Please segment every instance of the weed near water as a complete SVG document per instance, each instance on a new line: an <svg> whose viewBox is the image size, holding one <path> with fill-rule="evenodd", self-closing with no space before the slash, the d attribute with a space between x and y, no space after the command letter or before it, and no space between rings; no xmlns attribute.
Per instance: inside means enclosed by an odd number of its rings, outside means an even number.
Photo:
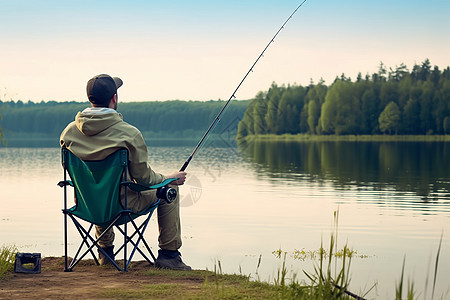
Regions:
<svg viewBox="0 0 450 300"><path fill-rule="evenodd" d="M279 259L282 255L282 266L278 269L277 276L274 281L274 285L278 288L279 294L279 298L284 299L361 299L371 291L374 286L361 296L355 294L349 291L350 277L350 269L351 259L356 252L350 249L346 245L339 251L337 245L338 221L338 210L334 214L334 224L335 232L331 233L328 250L325 250L322 240L321 245L318 251L306 251L294 253L294 258L299 259L309 258L318 261L313 264L313 272L303 271L309 282L305 281L300 282L296 279L298 274L292 274L292 278L287 278L288 271L285 264L287 252L283 253L280 249L273 252Z"/></svg>
<svg viewBox="0 0 450 300"><path fill-rule="evenodd" d="M14 262L15 256L17 252L17 248L14 246L7 245L3 245L0 249L0 279L2 279L6 278L9 273L13 270L14 266Z"/></svg>
<svg viewBox="0 0 450 300"><path fill-rule="evenodd" d="M427 277L425 281L425 286L423 294L418 292L415 288L415 283L409 279L405 290L405 272L406 256L404 256L401 273L400 280L396 283L395 292L395 299L398 300L406 299L410 300L419 299L419 295L423 295L423 299L448 299L449 293L448 289L446 293L442 293L442 295L435 297L438 271L439 261L442 243L443 235L442 233L440 240L435 260L434 267L433 279L431 289L431 295L428 295L429 282L429 275L427 272ZM406 297L404 297L404 292L406 293Z"/></svg>

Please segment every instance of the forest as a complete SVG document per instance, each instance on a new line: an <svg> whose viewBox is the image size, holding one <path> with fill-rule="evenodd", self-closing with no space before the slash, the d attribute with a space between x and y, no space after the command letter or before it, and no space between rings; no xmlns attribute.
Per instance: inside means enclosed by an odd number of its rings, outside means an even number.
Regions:
<svg viewBox="0 0 450 300"><path fill-rule="evenodd" d="M125 102L119 103L118 111L123 114L124 120L140 129L146 138L184 138L199 139L214 119L225 103L221 100L203 102L201 101L183 101L175 100L173 101L139 102ZM44 102L0 101L0 113L3 117L0 121L0 125L7 140L17 138L51 138L58 142L59 135L68 123L74 120L76 113L91 105L87 102L58 102L54 101ZM242 119L245 110L250 100L233 100L224 113L214 132L216 135L224 133L235 136L238 122Z"/></svg>
<svg viewBox="0 0 450 300"><path fill-rule="evenodd" d="M278 86L274 82L267 92L259 92L247 107L243 118L238 126L237 139L250 135L271 134L363 135L383 134L392 135L440 135L450 133L450 68L446 67L442 72L437 65L433 67L427 58L423 63L414 65L410 72L404 63L394 68L388 68L381 62L377 72L363 77L360 72L354 82L343 74L335 79L331 86L326 86L322 80L316 84L312 83L306 87L299 85Z"/></svg>
<svg viewBox="0 0 450 300"><path fill-rule="evenodd" d="M391 69L380 63L377 73L363 75L359 74L354 82L343 74L335 79L328 87L322 79L316 84L312 82L307 86L297 85L278 85L274 82L267 91L261 91L251 100L233 100L213 133L218 136L226 132L229 139L239 139L251 135L274 134L349 135L441 135L450 133L450 67L440 70L438 66L432 67L431 62L427 59L420 64L415 64L411 71L403 64ZM120 102L118 111L122 113L125 120L141 130L146 138L199 139L206 130L225 103L223 100L212 101L174 101L138 102ZM77 112L89 106L89 102L69 102L43 101L39 102L7 101L0 100L0 145L2 138L11 139L18 138L49 138L57 140L63 128L72 121Z"/></svg>

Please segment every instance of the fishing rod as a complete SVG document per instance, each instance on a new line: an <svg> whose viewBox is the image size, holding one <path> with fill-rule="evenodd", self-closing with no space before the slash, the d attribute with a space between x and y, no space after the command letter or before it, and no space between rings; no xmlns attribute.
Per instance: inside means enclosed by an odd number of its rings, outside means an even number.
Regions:
<svg viewBox="0 0 450 300"><path fill-rule="evenodd" d="M190 162L197 151L206 138L212 130L217 124L220 120L220 116L226 109L233 98L236 98L235 95L243 83L251 72L253 72L253 69L268 48L274 41L277 36L287 23L306 1L304 0L291 14L283 24L278 30L266 46L253 64L247 72L232 94L228 100L222 108L201 139L181 168L180 171L185 171Z"/></svg>

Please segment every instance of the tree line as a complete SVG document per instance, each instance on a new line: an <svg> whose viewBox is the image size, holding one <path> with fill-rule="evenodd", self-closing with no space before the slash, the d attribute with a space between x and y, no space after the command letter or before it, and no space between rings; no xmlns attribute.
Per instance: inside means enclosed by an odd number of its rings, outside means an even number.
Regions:
<svg viewBox="0 0 450 300"><path fill-rule="evenodd" d="M307 86L298 85L278 86L274 82L267 91L260 91L253 100L233 101L214 131L214 134L226 132L229 137L237 134L237 138L258 134L297 134L302 133L324 135L397 134L450 134L450 66L441 71L437 66L432 67L430 62L427 58L423 63L414 65L411 71L403 64L392 69L381 63L378 72L363 77L360 73L354 82L343 74L328 87L321 79L316 85L312 82ZM124 119L141 130L145 137L190 138L198 139L211 123L225 103L221 100L204 102L200 101L181 101L176 100L157 102L120 102L118 111L124 115ZM4 101L0 100L0 139L23 135L35 137L45 136L57 138L64 127L73 120L77 112L89 106L89 102L44 102Z"/></svg>
<svg viewBox="0 0 450 300"><path fill-rule="evenodd" d="M124 116L124 120L137 127L148 137L180 137L197 139L206 130L225 103L221 100L203 102L199 101L175 101L141 102L119 103L118 111ZM58 139L59 135L68 123L74 120L76 113L91 105L87 102L69 102L43 101L38 103L30 101L26 102L20 101L0 101L0 111L3 115L0 124L7 139L15 136L54 137ZM238 122L241 119L249 101L239 101L235 100L229 106L215 129L215 134L230 131L235 136Z"/></svg>
<svg viewBox="0 0 450 300"><path fill-rule="evenodd" d="M377 73L363 77L360 72L354 82L343 74L335 79L331 86L326 86L323 80L316 84L312 83L308 86L295 85L279 86L273 83L267 92L259 92L247 107L243 118L238 127L237 138L241 138L248 135L269 134L297 134L302 133L328 135L397 134L413 135L434 134L450 134L450 67L446 67L442 72L437 66L432 67L430 62L427 58L423 63L414 65L411 71L403 64L392 69L381 63Z"/></svg>

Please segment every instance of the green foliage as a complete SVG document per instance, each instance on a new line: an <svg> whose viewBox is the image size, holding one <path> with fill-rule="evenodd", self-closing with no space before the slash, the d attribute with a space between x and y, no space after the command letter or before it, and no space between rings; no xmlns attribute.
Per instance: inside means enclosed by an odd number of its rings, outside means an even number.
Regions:
<svg viewBox="0 0 450 300"><path fill-rule="evenodd" d="M328 134L334 133L339 134L355 134L358 128L360 113L360 107L358 98L354 94L355 91L353 83L347 81L337 80L330 88L325 98L325 102L322 106L322 111L320 121L323 133Z"/></svg>
<svg viewBox="0 0 450 300"><path fill-rule="evenodd" d="M266 100L267 102L267 111L265 116L265 120L267 125L267 129L266 129L268 133L273 133L277 134L281 133L281 129L280 125L278 121L285 112L280 111L280 107L279 104L281 96L284 92L286 88L280 88L274 83L273 83L267 94Z"/></svg>
<svg viewBox="0 0 450 300"><path fill-rule="evenodd" d="M400 117L401 113L399 109L397 104L394 102L390 102L385 108L381 114L380 113L379 122L380 130L384 133L397 133L399 129L400 123Z"/></svg>
<svg viewBox="0 0 450 300"><path fill-rule="evenodd" d="M12 271L14 266L14 262L16 251L17 253L17 249L15 246L11 246L3 245L0 249L0 279L3 279L7 277L8 273Z"/></svg>
<svg viewBox="0 0 450 300"><path fill-rule="evenodd" d="M338 226L338 221L339 211L334 211L335 232L331 234L330 239L329 252L328 259L325 255L325 251L321 251L318 264L314 265L314 273L304 272L311 282L311 286L315 287L311 294L312 298L319 299L350 299L347 294L347 291L350 281L349 275L351 258L347 261L347 255L345 252L348 249L346 244L344 247L344 253L342 257L342 263L341 267L333 271L332 268L333 265L338 265L338 263L333 263L333 257L337 257L332 253L336 253L337 246ZM320 249L324 248L322 243Z"/></svg>
<svg viewBox="0 0 450 300"><path fill-rule="evenodd" d="M195 101L134 102L126 103L119 103L118 110L124 117L126 121L140 129L146 136L155 137L184 137L188 136L193 139L199 139L225 104L224 100L203 102ZM36 103L30 101L26 103L19 101L15 102L11 101L5 102L0 101L0 106L4 120L0 120L0 124L10 137L18 136L35 137L53 137L57 144L60 133L67 124L73 121L77 113L90 106L89 102L57 102L53 101ZM220 134L225 133L235 135L238 122L242 117L250 101L231 101L213 133Z"/></svg>
<svg viewBox="0 0 450 300"><path fill-rule="evenodd" d="M325 98L327 93L327 88L324 84L322 79L317 85L311 84L308 89L307 93L305 97L305 104L304 108L305 115L302 115L301 118L302 119L306 118L307 126L308 124L307 132L312 134L319 133L321 130L319 125L319 121L321 106L325 102ZM300 129L300 132L305 132L306 130Z"/></svg>
<svg viewBox="0 0 450 300"><path fill-rule="evenodd" d="M446 134L450 134L450 117L445 117L443 122L444 132Z"/></svg>
<svg viewBox="0 0 450 300"><path fill-rule="evenodd" d="M430 62L427 58L421 65L414 65L410 72L404 64L391 69L381 63L378 72L364 77L359 74L355 82L343 74L334 81L330 86L326 86L323 81L304 87L300 85L282 86L272 83L267 92L259 92L252 101L232 101L214 132L220 134L226 131L228 136L236 134L238 139L251 135L276 134L367 135L365 134L440 135L450 133L450 66L441 71L437 66L432 67ZM176 101L119 103L119 110L123 115L125 120L139 128L148 138L163 137L179 138L188 136L194 139L199 139L225 103L224 101ZM42 137L57 139L63 128L74 119L76 113L89 106L88 102L35 102L10 101L4 102L0 101L0 111L4 118L0 120L0 143L15 136Z"/></svg>
<svg viewBox="0 0 450 300"><path fill-rule="evenodd" d="M404 275L405 277L405 268L406 256L404 256L401 274L399 282L396 283L395 292L395 299L398 300L406 299L410 300L419 299L417 296L419 293L415 290L415 286L414 281L408 280L408 284L406 288L406 298L403 297L404 286L405 280ZM433 278L431 294L429 299L448 299L448 291L437 298L435 298L435 294L437 278L439 262L440 253L442 244L443 235L442 233L440 240L437 252L435 261ZM428 299L427 295L429 281L428 278L428 273L425 283L425 289L423 293L423 299Z"/></svg>
<svg viewBox="0 0 450 300"><path fill-rule="evenodd" d="M265 117L267 110L267 103L265 103L263 99L264 99L265 95L263 93L259 93L256 97L256 102L255 100L252 106L253 108L252 112L253 120L253 133L256 134L264 134L266 133L265 129L267 128L266 124Z"/></svg>
<svg viewBox="0 0 450 300"><path fill-rule="evenodd" d="M301 87L292 88L289 85L283 93L279 102L279 106L277 112L277 116L279 131L285 133L295 134L300 132L302 125L298 126L300 122L300 109L304 106L304 102L305 90Z"/></svg>
<svg viewBox="0 0 450 300"><path fill-rule="evenodd" d="M358 298L359 296L349 291L348 288L350 281L350 262L352 255L346 244L341 251L337 251L338 215L338 211L334 212L335 222L335 232L331 233L329 250L325 250L322 243L319 251L314 255L313 259L315 260L313 273L304 271L304 273L310 282L298 282L296 279L296 274L292 274L292 278L288 278L288 271L286 267L286 258L287 252L284 252L280 249L273 252L278 258L282 259L282 264L277 273L274 284L279 290L278 298L283 299L349 299ZM373 288L372 287L366 294Z"/></svg>
<svg viewBox="0 0 450 300"><path fill-rule="evenodd" d="M325 134L329 134L333 133L336 129L336 120L338 108L337 106L339 101L339 92L338 94L339 87L339 83L332 86L328 92L325 98L325 102L321 108L321 115L319 120L321 131L321 133Z"/></svg>
<svg viewBox="0 0 450 300"><path fill-rule="evenodd" d="M332 135L391 134L414 135L435 134L440 135L450 133L450 66L442 71L436 66L432 68L430 62L427 58L421 65L414 65L410 72L404 64L391 69L381 63L378 72L371 75L367 74L364 79L360 73L354 83L343 74L339 77L328 87L324 85L322 80L315 86L312 82L307 88L300 86L278 86L274 82L266 93L260 92L254 100L254 105L247 108L246 115L240 125L242 130L238 131L237 138L240 139L248 135L259 134L311 134ZM296 120L297 124L293 125Z"/></svg>

